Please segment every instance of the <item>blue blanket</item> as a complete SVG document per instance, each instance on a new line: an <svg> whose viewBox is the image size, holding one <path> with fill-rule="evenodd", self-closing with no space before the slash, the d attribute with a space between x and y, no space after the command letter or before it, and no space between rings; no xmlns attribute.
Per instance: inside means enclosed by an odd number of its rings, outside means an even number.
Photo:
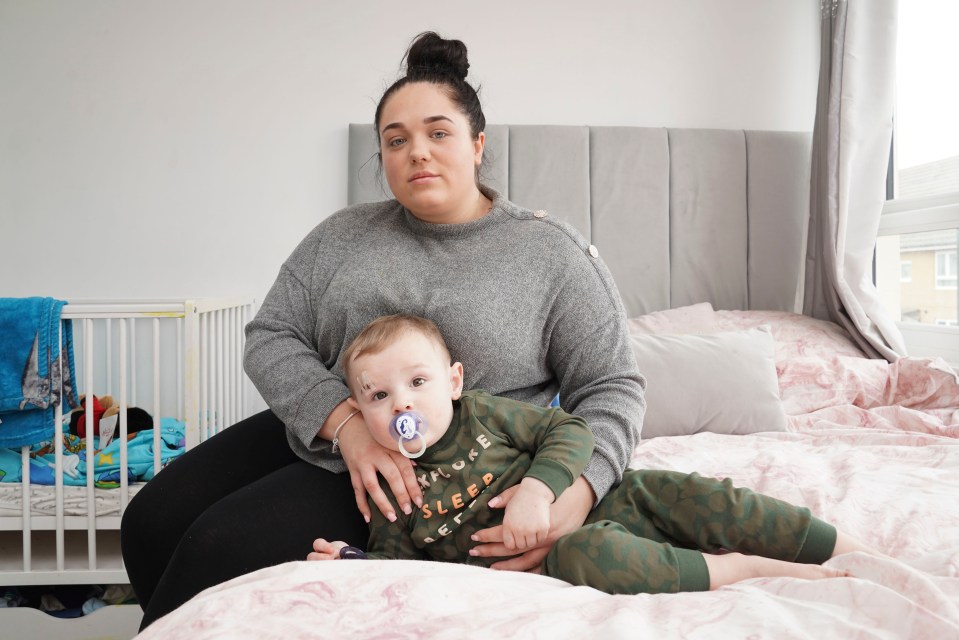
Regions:
<svg viewBox="0 0 959 640"><path fill-rule="evenodd" d="M60 313L66 302L49 298L32 297L28 298L0 298L0 447L19 447L51 439L54 429L55 407L62 401L66 402L65 413L79 405L75 389L75 374L71 321L60 322ZM63 328L61 362L61 323Z"/></svg>
<svg viewBox="0 0 959 640"><path fill-rule="evenodd" d="M127 450L128 461L127 478L129 483L150 480L155 476L154 462L153 429L146 429L128 437ZM68 433L63 436L63 465L65 469L64 484L70 486L86 486L86 440ZM94 454L94 485L99 488L115 488L120 486L120 440L115 440ZM185 448L185 423L163 416L160 426L160 458L161 469L181 455ZM54 471L55 451L52 442L45 442L31 448L30 461L30 480L32 484L51 485L55 483ZM7 449L0 449L0 482L22 482L22 456L20 452ZM99 448L99 438L94 438L94 450Z"/></svg>

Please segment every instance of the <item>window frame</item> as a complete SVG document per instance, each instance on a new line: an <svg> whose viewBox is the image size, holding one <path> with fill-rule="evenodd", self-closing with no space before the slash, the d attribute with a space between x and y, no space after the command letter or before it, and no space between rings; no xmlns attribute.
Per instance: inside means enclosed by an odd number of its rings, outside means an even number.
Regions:
<svg viewBox="0 0 959 640"><path fill-rule="evenodd" d="M912 270L913 260L900 260L900 283L912 283ZM904 275L903 269L908 265L908 276Z"/></svg>
<svg viewBox="0 0 959 640"><path fill-rule="evenodd" d="M959 191L945 194L915 198L887 199L884 203L877 236L900 235L928 231L959 230ZM934 324L922 324L898 321L897 325L901 332L910 356L923 357L941 356L959 372L959 327ZM890 161L890 172L895 170ZM890 175L889 188L894 178Z"/></svg>
<svg viewBox="0 0 959 640"><path fill-rule="evenodd" d="M959 288L958 270L957 257L959 257L956 250L940 250L935 252L935 289L939 291L952 291ZM940 279L953 281L953 285L944 285L940 284ZM944 273L940 273L940 258L946 258L941 265L945 267ZM954 267L950 272L950 266Z"/></svg>

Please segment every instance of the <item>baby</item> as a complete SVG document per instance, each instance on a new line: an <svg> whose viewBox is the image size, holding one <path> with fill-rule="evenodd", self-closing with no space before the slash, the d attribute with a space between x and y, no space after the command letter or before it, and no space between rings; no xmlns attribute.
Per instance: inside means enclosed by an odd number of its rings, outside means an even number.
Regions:
<svg viewBox="0 0 959 640"><path fill-rule="evenodd" d="M331 560L349 557L380 559L430 559L488 566L499 559L471 555L474 532L502 524L504 546L517 552L545 543L549 530L549 505L579 477L592 453L593 437L584 421L557 408L543 408L478 391L463 391L463 365L452 361L441 333L431 321L414 316L396 315L375 319L357 336L344 353L343 366L350 392L349 404L361 413L375 441L416 460L416 474L425 498L421 509L406 516L399 508L391 521L374 508L367 554L340 541L315 540L309 560ZM556 540L539 571L577 585L586 585L611 593L652 593L706 590L752 577L792 576L810 579L846 575L818 565L837 554L868 548L810 514L809 510L699 475L649 470L626 470L622 481L592 510L581 528ZM519 487L503 510L488 508L490 499L518 483Z"/></svg>

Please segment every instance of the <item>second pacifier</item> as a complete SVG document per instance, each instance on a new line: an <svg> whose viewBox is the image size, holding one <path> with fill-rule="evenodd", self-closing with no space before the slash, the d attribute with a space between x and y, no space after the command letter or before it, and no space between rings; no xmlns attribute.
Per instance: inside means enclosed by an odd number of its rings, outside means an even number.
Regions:
<svg viewBox="0 0 959 640"><path fill-rule="evenodd" d="M399 451L405 456L411 459L419 457L426 450L426 442L423 436L427 429L425 420L421 414L411 411L398 414L390 421L390 433L397 441ZM418 450L413 453L405 448L405 441L411 441L418 438L420 445Z"/></svg>

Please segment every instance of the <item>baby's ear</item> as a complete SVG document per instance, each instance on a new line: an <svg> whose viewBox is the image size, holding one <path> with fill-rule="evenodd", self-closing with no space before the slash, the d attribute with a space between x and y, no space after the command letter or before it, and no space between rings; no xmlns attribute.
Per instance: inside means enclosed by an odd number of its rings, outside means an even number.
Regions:
<svg viewBox="0 0 959 640"><path fill-rule="evenodd" d="M349 405L351 407L355 410L359 411L361 409L352 395L346 399L346 401Z"/></svg>
<svg viewBox="0 0 959 640"><path fill-rule="evenodd" d="M455 362L450 368L450 380L452 389L451 398L452 400L456 400L460 398L463 390L463 365L459 362Z"/></svg>

